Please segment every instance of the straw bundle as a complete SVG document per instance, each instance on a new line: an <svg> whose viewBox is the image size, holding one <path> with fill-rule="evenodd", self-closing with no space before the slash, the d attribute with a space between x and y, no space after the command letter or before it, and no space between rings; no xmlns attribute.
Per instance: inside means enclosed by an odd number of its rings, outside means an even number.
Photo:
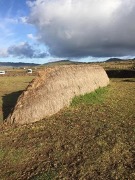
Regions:
<svg viewBox="0 0 135 180"><path fill-rule="evenodd" d="M43 71L39 72L39 76L32 81L27 88L19 98L13 112L9 116L7 119L7 122L21 124L25 124L33 122L38 121L46 117L54 114L64 107L69 106L70 103L73 97L79 95L94 91L96 88L107 86L109 82L109 78L103 68L99 66L83 65L72 65L68 66L62 66L44 69Z"/></svg>

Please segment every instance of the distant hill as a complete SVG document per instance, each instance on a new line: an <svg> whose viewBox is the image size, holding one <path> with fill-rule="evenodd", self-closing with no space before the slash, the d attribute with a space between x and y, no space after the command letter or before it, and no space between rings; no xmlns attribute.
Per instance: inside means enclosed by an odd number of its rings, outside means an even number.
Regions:
<svg viewBox="0 0 135 180"><path fill-rule="evenodd" d="M110 62L123 61L128 61L126 60L131 61L135 60L135 58L131 59L125 59L115 58L111 58L105 61L106 62Z"/></svg>
<svg viewBox="0 0 135 180"><path fill-rule="evenodd" d="M111 58L107 60L106 61L106 62L110 62L119 61L125 61L123 59L117 58Z"/></svg>
<svg viewBox="0 0 135 180"><path fill-rule="evenodd" d="M48 66L61 65L66 65L79 64L85 64L82 62L78 62L67 60L59 60L61 61L56 61L43 64L42 66Z"/></svg>
<svg viewBox="0 0 135 180"><path fill-rule="evenodd" d="M32 66L37 66L41 64L29 63L24 63L20 62L16 63L12 62L0 62L0 66L9 67L19 67Z"/></svg>

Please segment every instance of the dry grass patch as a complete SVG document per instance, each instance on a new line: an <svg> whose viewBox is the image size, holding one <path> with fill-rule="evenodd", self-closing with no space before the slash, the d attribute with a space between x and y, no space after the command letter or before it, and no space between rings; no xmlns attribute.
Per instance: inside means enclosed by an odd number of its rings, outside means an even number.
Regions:
<svg viewBox="0 0 135 180"><path fill-rule="evenodd" d="M12 108L14 107L17 100L19 96L22 92L28 85L30 81L35 77L33 76L18 76L14 77L10 76L10 77L5 76L5 77L0 76L0 122L2 122L4 118L8 115Z"/></svg>

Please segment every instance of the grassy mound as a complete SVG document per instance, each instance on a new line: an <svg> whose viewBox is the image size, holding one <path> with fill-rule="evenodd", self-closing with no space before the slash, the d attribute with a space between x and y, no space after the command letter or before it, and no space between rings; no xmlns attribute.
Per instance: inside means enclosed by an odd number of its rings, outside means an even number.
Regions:
<svg viewBox="0 0 135 180"><path fill-rule="evenodd" d="M104 92L96 93L96 97L102 97L102 103L94 103L90 104L77 102L71 106L51 117L30 125L19 127L7 127L1 126L0 131L0 179L4 180L29 179L34 180L61 179L102 179L106 180L111 179L127 179L131 180L135 179L135 114L134 108L135 102L135 98L134 94L135 90L135 79L116 79L111 81L111 83L107 89L99 89Z"/></svg>
<svg viewBox="0 0 135 180"><path fill-rule="evenodd" d="M101 66L93 65L70 65L72 66L66 65L68 66L59 66L50 68L46 68L42 71L40 71L39 76L34 79L29 85L24 93L20 97L13 111L6 120L11 124L26 124L38 121L44 118L55 114L65 107L68 107L70 104L70 102L75 95L79 95L91 92L96 89L100 87L106 87L109 83L109 79L105 71Z"/></svg>

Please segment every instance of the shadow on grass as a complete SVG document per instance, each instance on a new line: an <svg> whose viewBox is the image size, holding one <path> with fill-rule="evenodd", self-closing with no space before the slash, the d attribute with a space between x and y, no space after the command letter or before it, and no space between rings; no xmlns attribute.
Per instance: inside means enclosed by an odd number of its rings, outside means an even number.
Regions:
<svg viewBox="0 0 135 180"><path fill-rule="evenodd" d="M3 120L5 120L12 111L15 106L19 96L21 95L23 91L18 91L16 92L12 92L14 93L7 94L2 97L3 103L2 107L3 115Z"/></svg>
<svg viewBox="0 0 135 180"><path fill-rule="evenodd" d="M135 70L106 70L106 72L109 78L135 78Z"/></svg>
<svg viewBox="0 0 135 180"><path fill-rule="evenodd" d="M127 79L123 80L123 82L135 82L135 80L133 79Z"/></svg>

